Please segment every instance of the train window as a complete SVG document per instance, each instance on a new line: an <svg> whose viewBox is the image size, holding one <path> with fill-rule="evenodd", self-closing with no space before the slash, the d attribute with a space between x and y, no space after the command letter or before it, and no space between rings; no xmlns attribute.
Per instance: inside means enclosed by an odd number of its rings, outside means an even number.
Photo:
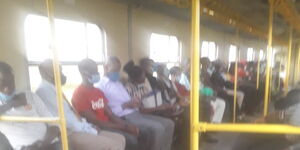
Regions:
<svg viewBox="0 0 300 150"><path fill-rule="evenodd" d="M234 45L230 45L229 50L229 62L233 62L236 61L236 58L237 54L236 56L237 47Z"/></svg>
<svg viewBox="0 0 300 150"><path fill-rule="evenodd" d="M247 61L254 61L255 57L255 53L253 49L254 48L248 48L247 53Z"/></svg>
<svg viewBox="0 0 300 150"><path fill-rule="evenodd" d="M179 65L180 61L181 53L180 43L178 40L176 36L166 35L165 35L153 33L151 34L150 43L150 58L154 60L155 62L166 63L168 68L171 68L172 66Z"/></svg>
<svg viewBox="0 0 300 150"><path fill-rule="evenodd" d="M63 71L68 78L66 86L65 85L67 91L73 89L81 82L81 78L76 65L80 61L85 58L89 58L95 60L99 65L100 73L104 74L103 73L103 66L100 65L105 61L106 54L105 45L105 34L97 25L85 22L80 22L68 20L59 19L55 19L56 37L56 46L58 53L59 60L62 62ZM41 80L38 69L37 65L44 60L49 58L53 58L50 45L50 28L48 18L43 16L33 15L27 15L24 25L25 35L25 39L27 58L29 66L29 72L30 84L33 91L37 87ZM66 92L67 96L69 92Z"/></svg>
<svg viewBox="0 0 300 150"><path fill-rule="evenodd" d="M218 48L216 44L215 43L215 42L208 41L204 41L202 42L201 51L201 57L207 57L212 61L216 60L218 57Z"/></svg>
<svg viewBox="0 0 300 150"><path fill-rule="evenodd" d="M265 55L264 57L264 51L262 50L260 50L259 54L259 58L261 61L264 60Z"/></svg>

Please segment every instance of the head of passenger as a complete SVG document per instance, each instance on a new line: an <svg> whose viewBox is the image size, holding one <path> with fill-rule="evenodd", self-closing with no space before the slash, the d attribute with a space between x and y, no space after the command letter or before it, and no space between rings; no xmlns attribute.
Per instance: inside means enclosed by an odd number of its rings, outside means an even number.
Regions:
<svg viewBox="0 0 300 150"><path fill-rule="evenodd" d="M120 80L120 76L121 64L120 60L116 57L110 57L106 64L105 68L106 72L106 76L110 79L110 81L116 82Z"/></svg>
<svg viewBox="0 0 300 150"><path fill-rule="evenodd" d="M179 82L180 81L182 72L180 67L174 66L176 67L172 67L170 70L171 81L175 82L175 81Z"/></svg>
<svg viewBox="0 0 300 150"><path fill-rule="evenodd" d="M90 59L84 59L78 64L78 68L82 78L82 83L89 86L93 86L93 84L97 83L100 79L100 74L99 76L98 68L96 62Z"/></svg>
<svg viewBox="0 0 300 150"><path fill-rule="evenodd" d="M54 72L53 65L53 61L49 59L48 59L44 61L39 65L39 71L42 78L44 80L48 81L50 83L55 84ZM65 84L67 80L66 76L62 73L62 68L63 67L59 66L60 71L61 83L63 85Z"/></svg>
<svg viewBox="0 0 300 150"><path fill-rule="evenodd" d="M202 69L207 70L209 67L211 62L210 62L209 58L205 57L202 57L200 60L200 62Z"/></svg>
<svg viewBox="0 0 300 150"><path fill-rule="evenodd" d="M145 78L146 79L144 70L139 66L135 65L133 61L129 61L124 67L125 68L123 68L126 73L127 73L129 78L132 83L137 84L141 84L145 82Z"/></svg>
<svg viewBox="0 0 300 150"><path fill-rule="evenodd" d="M157 68L156 64L152 59L146 58L142 58L140 61L140 66L145 72L146 73L152 75L153 73L154 72L155 72Z"/></svg>
<svg viewBox="0 0 300 150"><path fill-rule="evenodd" d="M183 72L185 72L185 73L190 71L191 63L190 61L192 60L189 58L187 60L183 61L182 66Z"/></svg>
<svg viewBox="0 0 300 150"><path fill-rule="evenodd" d="M165 64L159 64L157 68L157 72L158 78L165 79L169 79L170 72L166 66Z"/></svg>
<svg viewBox="0 0 300 150"><path fill-rule="evenodd" d="M215 66L215 71L219 73L225 73L226 71L226 67L223 63L219 61L220 62L216 62L214 68Z"/></svg>
<svg viewBox="0 0 300 150"><path fill-rule="evenodd" d="M11 66L4 62L1 62L0 60L0 100L5 101L12 99L13 96L15 91L15 81L13 71L11 67Z"/></svg>

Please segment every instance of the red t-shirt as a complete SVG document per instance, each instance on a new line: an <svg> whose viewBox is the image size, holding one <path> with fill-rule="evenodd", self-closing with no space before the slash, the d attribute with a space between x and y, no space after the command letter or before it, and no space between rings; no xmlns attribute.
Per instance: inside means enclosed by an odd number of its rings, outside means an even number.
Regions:
<svg viewBox="0 0 300 150"><path fill-rule="evenodd" d="M107 107L108 100L105 97L103 93L103 92L98 89L93 87L94 88L87 87L83 85L80 85L74 92L73 94L72 103L73 106L78 113L80 113L84 111L89 110L93 111L99 120L106 122L110 120L109 119L105 113L104 107Z"/></svg>

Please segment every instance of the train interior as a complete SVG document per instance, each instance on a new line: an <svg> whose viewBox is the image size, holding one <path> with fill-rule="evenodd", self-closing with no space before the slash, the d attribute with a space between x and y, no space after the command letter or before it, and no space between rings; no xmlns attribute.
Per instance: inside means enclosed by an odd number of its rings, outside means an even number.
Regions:
<svg viewBox="0 0 300 150"><path fill-rule="evenodd" d="M199 48L200 58L208 58L212 64L222 64L230 74L234 78L236 72L239 79L233 79L231 89L234 89L234 85L237 81L238 90L231 95L238 98L237 91L244 91L244 98L249 104L250 113L239 113L232 118L234 106L232 102L227 103L221 123L233 123L234 117L240 123L253 123L264 115L265 93L267 88L269 92L268 99L268 113L275 112L275 104L278 99L297 86L299 80L300 54L299 40L300 36L300 1L294 0L200 0L200 39ZM97 63L101 79L105 74L105 64L112 55L118 57L123 65L132 59L137 65L141 58L147 57L158 63L163 64L169 69L175 66L182 67L191 60L192 54L192 12L192 0L52 0L55 29L55 40L59 63L62 67L62 71L67 77L67 83L61 88L68 100L71 100L74 91L82 81L77 65L82 59L89 58ZM51 40L51 29L49 25L47 6L44 0L0 0L0 60L13 67L17 91L29 90L34 91L38 88L41 78L38 65L46 59L53 59ZM240 133L226 132L214 132L210 133L218 142L208 142L202 139L200 133L199 150L231 150L238 139ZM188 135L182 139L187 146L174 143L173 150L189 150L189 140ZM270 2L274 2L274 10L270 37ZM266 70L269 66L270 76L269 86L265 88L266 80ZM122 78L127 79L127 73L121 72ZM178 130L183 130L189 126L183 126ZM271 40L271 48L267 47ZM199 81L204 82L201 75Z"/></svg>

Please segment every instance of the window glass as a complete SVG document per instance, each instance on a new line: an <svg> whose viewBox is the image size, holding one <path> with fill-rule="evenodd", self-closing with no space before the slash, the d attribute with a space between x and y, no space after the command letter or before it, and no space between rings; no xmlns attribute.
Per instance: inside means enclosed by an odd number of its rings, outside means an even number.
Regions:
<svg viewBox="0 0 300 150"><path fill-rule="evenodd" d="M215 61L214 60L218 59L218 49L215 43L215 42L208 41L204 41L202 42L201 51L201 57L208 57L211 61Z"/></svg>
<svg viewBox="0 0 300 150"><path fill-rule="evenodd" d="M99 64L105 61L106 53L105 48L104 33L97 25L85 22L71 21L72 20L55 19L55 24L56 46L58 54L59 59L62 64L63 72L67 77L67 82L64 89L69 89L66 91L71 91L81 82L81 78L77 66L78 62L85 58L89 58L95 60L99 65L99 71L103 75L103 66ZM53 58L50 45L50 27L49 22L47 17L35 15L28 15L24 23L26 49L29 71L30 82L32 90L36 89L41 80L37 65L46 59ZM70 94L64 93L68 96Z"/></svg>
<svg viewBox="0 0 300 150"><path fill-rule="evenodd" d="M153 33L151 34L150 43L150 58L154 60L155 62L166 63L170 68L170 65L179 64L180 62L180 55L181 53L180 44L177 38L177 37L169 35L165 35Z"/></svg>
<svg viewBox="0 0 300 150"><path fill-rule="evenodd" d="M237 53L236 55L237 51L237 47L234 45L230 45L229 52L229 62L233 62L237 60L236 59Z"/></svg>
<svg viewBox="0 0 300 150"><path fill-rule="evenodd" d="M254 58L255 54L253 48L248 48L247 53L247 61L254 61Z"/></svg>

